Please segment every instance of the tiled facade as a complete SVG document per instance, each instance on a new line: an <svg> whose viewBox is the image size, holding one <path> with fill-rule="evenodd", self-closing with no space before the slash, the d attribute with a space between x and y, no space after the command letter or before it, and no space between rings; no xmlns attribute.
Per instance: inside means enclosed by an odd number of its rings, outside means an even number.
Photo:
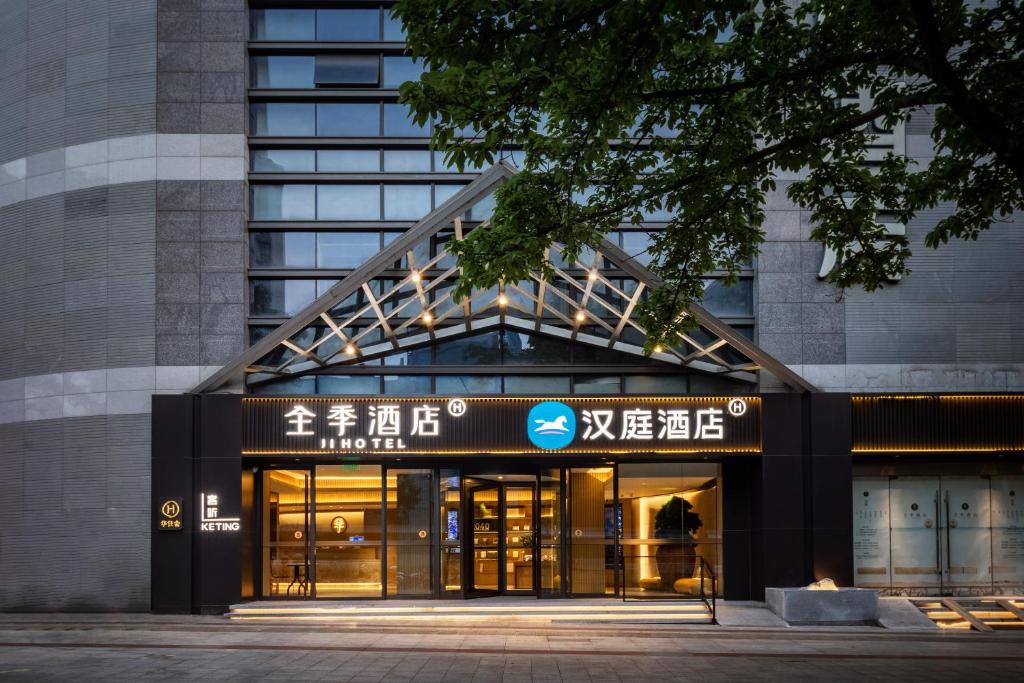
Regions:
<svg viewBox="0 0 1024 683"><path fill-rule="evenodd" d="M0 610L147 610L149 605L149 413L152 393L184 391L243 347L246 130L244 79L245 3L148 0L15 0L0 3L0 226L5 247L0 259L0 461L4 468L0 567L7 581L0 591Z"/></svg>

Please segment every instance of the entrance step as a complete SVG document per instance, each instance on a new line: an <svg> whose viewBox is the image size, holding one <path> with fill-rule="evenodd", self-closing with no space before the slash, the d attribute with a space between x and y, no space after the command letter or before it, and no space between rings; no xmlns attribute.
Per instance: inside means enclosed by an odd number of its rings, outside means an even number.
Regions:
<svg viewBox="0 0 1024 683"><path fill-rule="evenodd" d="M991 632L999 630L1024 631L1024 597L996 597L962 597L910 598L911 602L940 628L945 629Z"/></svg>
<svg viewBox="0 0 1024 683"><path fill-rule="evenodd" d="M470 621L530 623L706 624L713 623L710 611L702 601L626 602L607 600L559 600L543 601L518 598L483 598L474 600L444 601L348 601L344 602L304 601L261 601L233 605L226 616L234 621L310 623L373 622L428 622L434 625L448 621L453 625Z"/></svg>

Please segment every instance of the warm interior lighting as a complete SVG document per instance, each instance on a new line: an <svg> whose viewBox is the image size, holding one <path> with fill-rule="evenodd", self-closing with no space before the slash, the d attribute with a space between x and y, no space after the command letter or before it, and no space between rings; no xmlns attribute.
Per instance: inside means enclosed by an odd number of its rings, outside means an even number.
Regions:
<svg viewBox="0 0 1024 683"><path fill-rule="evenodd" d="M508 299L506 295L505 294L501 294L498 298L498 302L499 306L506 306L508 303Z"/></svg>
<svg viewBox="0 0 1024 683"><path fill-rule="evenodd" d="M575 317L576 321L581 322L583 322L586 318L586 314L581 310L576 313Z"/></svg>

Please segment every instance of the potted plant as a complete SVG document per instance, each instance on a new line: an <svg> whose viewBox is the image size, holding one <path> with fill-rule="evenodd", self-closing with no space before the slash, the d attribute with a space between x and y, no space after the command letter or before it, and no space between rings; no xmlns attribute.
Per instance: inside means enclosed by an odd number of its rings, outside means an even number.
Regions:
<svg viewBox="0 0 1024 683"><path fill-rule="evenodd" d="M654 538L664 542L657 546L655 556L663 591L672 591L676 581L681 578L692 578L696 563L696 547L695 534L702 525L699 514L692 512L693 506L690 502L674 495L657 511L654 522Z"/></svg>

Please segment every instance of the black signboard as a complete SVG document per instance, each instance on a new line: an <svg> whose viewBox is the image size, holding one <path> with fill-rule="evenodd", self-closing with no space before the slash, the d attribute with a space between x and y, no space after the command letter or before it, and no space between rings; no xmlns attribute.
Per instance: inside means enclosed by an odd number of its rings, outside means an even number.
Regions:
<svg viewBox="0 0 1024 683"><path fill-rule="evenodd" d="M761 452L761 402L758 396L605 397L523 398L318 397L244 397L243 402L243 455L382 454L449 454L453 455L548 453L682 453Z"/></svg>
<svg viewBox="0 0 1024 683"><path fill-rule="evenodd" d="M181 531L183 528L183 498L178 497L174 498L163 497L158 499L157 516L157 529L160 531Z"/></svg>

